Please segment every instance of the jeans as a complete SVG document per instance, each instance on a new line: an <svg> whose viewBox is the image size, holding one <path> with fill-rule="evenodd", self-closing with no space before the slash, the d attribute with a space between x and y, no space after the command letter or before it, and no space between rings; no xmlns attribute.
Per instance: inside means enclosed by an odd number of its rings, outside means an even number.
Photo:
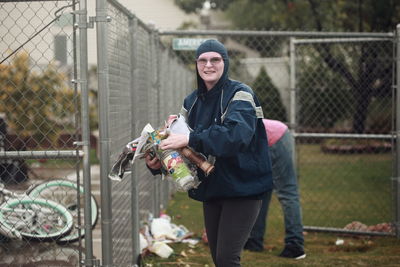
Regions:
<svg viewBox="0 0 400 267"><path fill-rule="evenodd" d="M203 203L203 207L205 224L208 241L212 257L216 267L227 267L240 266L241 253L259 212L261 206L262 200L248 199L221 199L223 200L208 201Z"/></svg>
<svg viewBox="0 0 400 267"><path fill-rule="evenodd" d="M270 154L272 166L273 182L274 188L283 211L285 228L285 245L291 244L303 248L304 244L302 216L299 198L297 179L293 157L294 145L294 140L288 129L281 139L276 143L270 147ZM261 209L245 247L247 249L258 251L263 250L263 246L264 236L267 224L266 219L268 212L269 204L271 199L272 191L267 191L264 196Z"/></svg>

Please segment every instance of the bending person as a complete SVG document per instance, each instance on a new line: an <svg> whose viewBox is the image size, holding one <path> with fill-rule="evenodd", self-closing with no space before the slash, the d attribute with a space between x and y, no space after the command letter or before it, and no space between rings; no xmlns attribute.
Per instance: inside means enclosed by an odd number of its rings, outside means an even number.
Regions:
<svg viewBox="0 0 400 267"><path fill-rule="evenodd" d="M269 120L263 119L268 138L272 168L274 190L275 190L283 211L285 228L285 247L279 256L289 258L300 259L305 258L303 229L302 218L295 165L293 157L294 147L294 142L293 137L285 124L279 121L273 120ZM267 224L266 222L272 191L270 191L265 194L260 212L246 244L245 249L252 251L261 251L264 249L263 242Z"/></svg>

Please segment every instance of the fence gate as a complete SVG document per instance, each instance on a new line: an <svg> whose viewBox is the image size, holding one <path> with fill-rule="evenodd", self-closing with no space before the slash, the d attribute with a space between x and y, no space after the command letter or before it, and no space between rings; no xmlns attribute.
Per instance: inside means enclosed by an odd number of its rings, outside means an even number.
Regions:
<svg viewBox="0 0 400 267"><path fill-rule="evenodd" d="M184 44L196 43L202 39L215 38L222 42L228 49L230 57L230 77L248 83L259 97L265 117L286 122L296 137L297 166L305 230L362 233L381 235L393 235L399 222L399 191L398 170L398 151L395 132L395 121L399 116L395 90L395 47L397 43L393 33L345 33L246 31L161 31L160 34L165 44L175 48L178 55L191 67L194 59L194 51L186 50ZM270 216L280 216L275 209L270 209Z"/></svg>
<svg viewBox="0 0 400 267"><path fill-rule="evenodd" d="M364 233L379 235L395 235L396 217L396 201L398 197L396 175L399 166L396 165L395 132L396 107L395 100L396 93L393 84L395 73L393 61L395 40L392 36L384 37L369 37L355 36L351 38L329 38L291 39L291 57L293 100L293 108L291 119L296 134L298 171L303 208L303 215L306 230L341 232Z"/></svg>
<svg viewBox="0 0 400 267"><path fill-rule="evenodd" d="M97 215L97 210L91 211L91 207L96 207L95 199L90 197L89 160L89 128L87 83L85 42L86 12L78 12L78 8L86 9L85 1L78 2L74 0L56 1L42 1L0 0L0 175L2 184L0 214L0 242L1 250L0 265L24 265L77 266L86 263L91 264L92 257L90 241L83 244L83 231L91 240L91 229ZM23 197L6 193L4 188L16 193L28 193ZM34 242L35 236L40 242Z"/></svg>

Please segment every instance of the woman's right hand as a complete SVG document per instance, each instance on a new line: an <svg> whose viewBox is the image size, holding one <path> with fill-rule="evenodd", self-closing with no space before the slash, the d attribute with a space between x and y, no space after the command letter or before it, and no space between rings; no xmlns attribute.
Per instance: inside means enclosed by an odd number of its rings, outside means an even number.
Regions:
<svg viewBox="0 0 400 267"><path fill-rule="evenodd" d="M154 170L158 170L161 169L162 166L160 160L156 157L151 157L150 153L149 155L148 153L145 158L146 163L149 168Z"/></svg>

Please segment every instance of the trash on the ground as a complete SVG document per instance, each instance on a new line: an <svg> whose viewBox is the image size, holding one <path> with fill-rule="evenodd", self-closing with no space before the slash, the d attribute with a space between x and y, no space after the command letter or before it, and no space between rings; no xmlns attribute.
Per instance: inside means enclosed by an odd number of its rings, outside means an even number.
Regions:
<svg viewBox="0 0 400 267"><path fill-rule="evenodd" d="M205 244L209 243L208 242L207 234L205 229L204 228L202 235L202 239Z"/></svg>
<svg viewBox="0 0 400 267"><path fill-rule="evenodd" d="M182 256L186 258L187 258L187 255L185 251L184 250L179 254Z"/></svg>
<svg viewBox="0 0 400 267"><path fill-rule="evenodd" d="M337 239L335 243L337 246L343 245L344 244L344 240L342 239Z"/></svg>
<svg viewBox="0 0 400 267"><path fill-rule="evenodd" d="M199 243L199 239L189 238L185 238L187 239L184 239L180 242L184 243L188 243L190 248L191 246L192 248L197 244Z"/></svg>
<svg viewBox="0 0 400 267"><path fill-rule="evenodd" d="M391 223L382 223L374 225L368 226L358 221L353 221L345 226L344 229L349 230L359 231L368 232L383 232L394 233L395 231L395 229Z"/></svg>
<svg viewBox="0 0 400 267"><path fill-rule="evenodd" d="M173 253L173 249L166 244L171 243L178 242L187 243L192 249L199 241L199 239L191 238L194 235L185 226L181 225L177 225L171 222L171 217L166 214L161 214L159 218L154 218L151 214L149 217L149 225L145 225L141 231L140 236L140 247L142 254L147 251L149 251L163 258L167 258Z"/></svg>
<svg viewBox="0 0 400 267"><path fill-rule="evenodd" d="M151 223L151 231L153 238L157 240L168 239L175 239L176 237L173 230L171 222L166 218L162 217L158 218L154 218Z"/></svg>
<svg viewBox="0 0 400 267"><path fill-rule="evenodd" d="M149 248L150 251L163 258L167 258L173 253L173 249L164 242L160 241L155 241Z"/></svg>
<svg viewBox="0 0 400 267"><path fill-rule="evenodd" d="M141 253L149 246L149 242L148 241L141 232L140 234L139 232L140 244L140 249Z"/></svg>

